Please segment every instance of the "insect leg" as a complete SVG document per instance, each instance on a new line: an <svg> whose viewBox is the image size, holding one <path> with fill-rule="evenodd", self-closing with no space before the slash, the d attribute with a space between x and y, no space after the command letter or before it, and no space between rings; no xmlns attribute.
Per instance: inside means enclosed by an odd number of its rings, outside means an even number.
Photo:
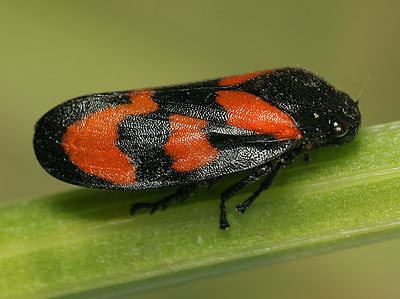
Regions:
<svg viewBox="0 0 400 299"><path fill-rule="evenodd" d="M278 171L281 168L278 166L274 166L276 167L271 168L271 171L264 180L256 191L247 199L241 203L236 206L236 208L239 212L244 213L245 213L258 196L262 193L261 192L269 188L273 182L277 175Z"/></svg>
<svg viewBox="0 0 400 299"><path fill-rule="evenodd" d="M285 156L275 161L275 163L270 164L270 172L263 175L266 177L257 190L247 199L241 203L236 206L237 210L242 213L245 213L254 201L261 193L263 191L269 188L272 184L278 173L280 168L284 167L288 164L293 161L293 160L304 148L306 149L305 156L305 160L308 161L309 159L309 153L311 148L301 146L289 153Z"/></svg>
<svg viewBox="0 0 400 299"><path fill-rule="evenodd" d="M304 145L304 146L299 148L299 150L304 150L304 160L307 162L309 162L310 158L310 153L312 149L312 146L308 144Z"/></svg>
<svg viewBox="0 0 400 299"><path fill-rule="evenodd" d="M242 189L251 184L255 182L262 177L266 176L273 172L273 165L267 164L257 169L257 171L244 178L229 188L224 191L221 195L220 210L220 228L224 230L228 229L230 226L227 220L226 215L226 208L225 204L227 200L228 200L235 194Z"/></svg>
<svg viewBox="0 0 400 299"><path fill-rule="evenodd" d="M307 162L311 161L310 160L310 155L309 151L306 151L304 154L304 160Z"/></svg>
<svg viewBox="0 0 400 299"><path fill-rule="evenodd" d="M183 186L178 188L176 192L165 197L158 201L151 203L136 203L131 206L130 212L132 216L136 214L139 210L144 209L149 209L151 214L160 209L164 210L168 207L170 203L183 201L192 195L194 191L200 187L199 185L190 185L188 186Z"/></svg>

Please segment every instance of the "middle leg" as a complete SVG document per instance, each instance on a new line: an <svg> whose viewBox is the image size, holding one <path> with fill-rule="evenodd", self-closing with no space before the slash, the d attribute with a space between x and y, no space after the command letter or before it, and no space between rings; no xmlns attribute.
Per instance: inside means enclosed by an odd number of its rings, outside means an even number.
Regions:
<svg viewBox="0 0 400 299"><path fill-rule="evenodd" d="M257 169L255 172L244 178L229 188L224 191L221 195L220 210L220 228L224 230L229 229L230 226L226 216L226 208L225 204L227 200L228 200L239 191L255 182L261 178L269 175L274 172L274 166L269 163Z"/></svg>

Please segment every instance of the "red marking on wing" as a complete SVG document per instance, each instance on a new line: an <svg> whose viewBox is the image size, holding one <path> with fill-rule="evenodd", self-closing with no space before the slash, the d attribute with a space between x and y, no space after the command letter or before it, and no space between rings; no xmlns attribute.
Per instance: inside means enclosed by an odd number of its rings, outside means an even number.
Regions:
<svg viewBox="0 0 400 299"><path fill-rule="evenodd" d="M272 135L278 139L298 139L302 138L302 133L298 128L291 117L284 112L258 97L249 93L241 91L222 90L218 91L216 99L217 103L224 107L228 114L227 124L240 128L250 130L262 134L267 134Z"/></svg>
<svg viewBox="0 0 400 299"><path fill-rule="evenodd" d="M217 158L219 151L210 144L204 131L205 126L207 125L207 121L186 116L175 114L170 116L171 134L164 147L165 152L173 159L172 168L177 171L182 172L192 171L206 165Z"/></svg>
<svg viewBox="0 0 400 299"><path fill-rule="evenodd" d="M153 101L151 91L137 91L130 94L131 103L123 104L90 114L85 118L80 120L68 127L62 141L62 145L71 162L84 172L103 179L117 185L131 185L135 183L136 175L136 171L130 160L116 145L118 137L117 127L119 123L129 115L144 114L156 111L159 105Z"/></svg>
<svg viewBox="0 0 400 299"><path fill-rule="evenodd" d="M263 74L270 73L273 71L271 70L265 70L263 71L258 71L256 72L243 74L239 75L231 76L223 78L219 81L219 85L222 86L231 86L239 84L249 80L258 76L259 75Z"/></svg>

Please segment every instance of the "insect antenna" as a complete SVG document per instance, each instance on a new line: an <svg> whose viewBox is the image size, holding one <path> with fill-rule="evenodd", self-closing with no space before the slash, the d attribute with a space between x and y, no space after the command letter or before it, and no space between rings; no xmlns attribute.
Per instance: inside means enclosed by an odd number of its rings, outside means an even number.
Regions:
<svg viewBox="0 0 400 299"><path fill-rule="evenodd" d="M369 84L371 80L371 76L369 76L364 83L361 88L359 92L357 98L356 96L356 101L355 101L358 106L360 99L360 98L362 95L364 91Z"/></svg>

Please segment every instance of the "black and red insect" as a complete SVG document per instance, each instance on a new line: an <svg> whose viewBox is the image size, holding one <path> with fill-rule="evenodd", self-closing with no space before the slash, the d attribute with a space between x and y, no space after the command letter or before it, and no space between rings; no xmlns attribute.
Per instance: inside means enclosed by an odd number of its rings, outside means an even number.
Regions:
<svg viewBox="0 0 400 299"><path fill-rule="evenodd" d="M279 170L292 161L295 156L303 153L307 154L310 149L332 144L341 144L351 141L359 129L361 118L357 103L345 93L337 90L315 74L300 68L282 68L175 86L95 94L79 97L63 103L46 113L37 123L34 139L34 148L38 160L45 170L56 178L72 184L94 188L132 190L179 186L176 192L153 203L135 203L130 210L132 214L143 208L150 209L151 212L187 198L200 186L209 185L228 174L244 172L246 176L222 193L220 201L220 229L227 229L229 224L226 218L225 204L236 192L260 179L262 183L249 198L236 207L242 214L247 210L260 193L271 185Z"/></svg>

